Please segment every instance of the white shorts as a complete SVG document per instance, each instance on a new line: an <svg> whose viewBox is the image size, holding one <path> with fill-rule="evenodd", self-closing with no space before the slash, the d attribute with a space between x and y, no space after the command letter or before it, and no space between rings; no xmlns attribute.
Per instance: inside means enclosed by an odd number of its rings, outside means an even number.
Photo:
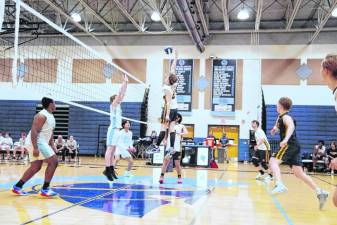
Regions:
<svg viewBox="0 0 337 225"><path fill-rule="evenodd" d="M27 149L29 155L30 161L41 160L47 159L51 157L56 154L55 153L54 150L50 147L48 143L44 142L38 142L37 144L40 152L38 157L34 157L33 154L33 149L34 149L32 145L28 145L24 147Z"/></svg>
<svg viewBox="0 0 337 225"><path fill-rule="evenodd" d="M115 154L117 156L119 156L120 154L121 158L130 158L132 157L130 153L127 149L119 148L117 147Z"/></svg>
<svg viewBox="0 0 337 225"><path fill-rule="evenodd" d="M11 146L6 144L2 144L4 145L1 145L1 150L6 150L11 148Z"/></svg>
<svg viewBox="0 0 337 225"><path fill-rule="evenodd" d="M106 145L109 146L116 146L118 141L119 128L114 128L110 126L109 126L108 130L107 135Z"/></svg>

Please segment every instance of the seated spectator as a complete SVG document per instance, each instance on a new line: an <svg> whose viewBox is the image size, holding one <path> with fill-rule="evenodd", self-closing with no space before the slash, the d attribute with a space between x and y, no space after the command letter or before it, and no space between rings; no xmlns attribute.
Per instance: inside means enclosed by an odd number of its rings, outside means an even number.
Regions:
<svg viewBox="0 0 337 225"><path fill-rule="evenodd" d="M13 154L15 158L17 152L21 153L20 154L19 158L18 156L17 159L18 160L23 160L24 158L24 154L27 153L27 149L23 146L25 146L26 137L26 133L24 132L22 132L20 137L19 142L15 142L14 145L14 149Z"/></svg>
<svg viewBox="0 0 337 225"><path fill-rule="evenodd" d="M62 136L63 135L58 135L58 137L55 141L56 150L57 154L59 152L61 152L62 156L62 161L65 161L66 147L66 143Z"/></svg>
<svg viewBox="0 0 337 225"><path fill-rule="evenodd" d="M336 142L334 141L332 142L331 142L330 146L327 150L327 168L329 168L329 166L332 160L336 158L337 158L337 149Z"/></svg>
<svg viewBox="0 0 337 225"><path fill-rule="evenodd" d="M66 144L67 151L68 151L71 157L71 160L69 161L73 161L77 152L78 152L77 145L77 143L73 136L71 135L67 141Z"/></svg>
<svg viewBox="0 0 337 225"><path fill-rule="evenodd" d="M323 140L319 140L317 145L315 145L314 150L312 156L313 163L313 167L314 171L317 169L316 164L317 166L317 161L320 160L321 160L325 161L326 157L326 148L324 144L324 142Z"/></svg>
<svg viewBox="0 0 337 225"><path fill-rule="evenodd" d="M154 129L151 133L150 138L153 144L154 143L155 143L157 139L157 133Z"/></svg>
<svg viewBox="0 0 337 225"><path fill-rule="evenodd" d="M7 153L6 160L8 160L10 159L10 151L13 145L13 141L11 137L9 132L6 132L1 135L4 136L0 139L2 139L1 142L1 150L7 151L5 152Z"/></svg>

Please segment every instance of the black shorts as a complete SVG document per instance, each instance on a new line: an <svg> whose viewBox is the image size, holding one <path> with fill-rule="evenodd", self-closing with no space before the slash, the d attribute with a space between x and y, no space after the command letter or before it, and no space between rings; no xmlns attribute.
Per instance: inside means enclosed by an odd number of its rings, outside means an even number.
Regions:
<svg viewBox="0 0 337 225"><path fill-rule="evenodd" d="M264 162L268 163L269 162L270 152L269 150L257 150L255 151L254 152L253 157L257 158L259 161L260 162Z"/></svg>
<svg viewBox="0 0 337 225"><path fill-rule="evenodd" d="M273 157L277 158L276 159L280 160L285 164L292 166L294 165L297 166L302 166L302 161L300 147L298 144L289 144L279 150L278 152L274 153L273 152Z"/></svg>
<svg viewBox="0 0 337 225"><path fill-rule="evenodd" d="M176 152L172 155L172 159L175 160L180 160L181 154L181 152Z"/></svg>
<svg viewBox="0 0 337 225"><path fill-rule="evenodd" d="M170 113L169 116L170 122L176 120L177 114L178 114L178 110L176 109L170 109ZM166 121L166 110L163 109L165 108L163 108L161 116L161 123L165 123Z"/></svg>

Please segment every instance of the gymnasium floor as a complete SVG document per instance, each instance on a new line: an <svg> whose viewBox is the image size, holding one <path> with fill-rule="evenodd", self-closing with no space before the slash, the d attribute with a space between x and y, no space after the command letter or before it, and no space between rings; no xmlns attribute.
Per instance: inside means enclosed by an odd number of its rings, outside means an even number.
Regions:
<svg viewBox="0 0 337 225"><path fill-rule="evenodd" d="M57 171L52 184L54 189L60 193L60 197L53 199L42 199L35 194L40 187L44 173L40 173L24 187L32 194L28 196L15 196L10 193L9 189L22 173L26 167L25 165L16 165L12 163L0 163L0 223L5 225L16 224L151 224L187 224L229 224L233 225L240 224L276 224L281 225L292 224L313 225L319 224L330 225L337 224L337 210L332 204L330 196L324 211L318 211L318 202L314 193L304 184L288 173L284 173L284 180L289 189L288 193L274 197L269 194L272 183L268 185L255 180L255 173L252 166L239 163L221 164L218 170L188 168L183 170L184 183L180 185L176 184L176 172L166 175L166 184L160 185L157 180L160 174L160 168L145 166L145 161L137 161L133 172L136 176L132 178L126 178L122 176L126 165L122 162L118 169L120 178L110 186L101 174L103 166L103 160L98 158L82 158L80 166L68 165L60 165ZM337 181L337 177L314 175L314 180L321 186L332 194ZM283 171L288 172L286 166Z"/></svg>

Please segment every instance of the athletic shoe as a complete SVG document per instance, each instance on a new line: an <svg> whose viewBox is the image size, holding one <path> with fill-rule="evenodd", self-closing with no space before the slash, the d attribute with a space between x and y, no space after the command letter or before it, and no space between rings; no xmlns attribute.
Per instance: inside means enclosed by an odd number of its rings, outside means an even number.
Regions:
<svg viewBox="0 0 337 225"><path fill-rule="evenodd" d="M117 174L114 168L112 168L110 172L112 177L115 179L118 179Z"/></svg>
<svg viewBox="0 0 337 225"><path fill-rule="evenodd" d="M281 194L279 193L287 192L288 190L286 186L282 184L279 184L278 186L277 184L271 192L272 195Z"/></svg>
<svg viewBox="0 0 337 225"><path fill-rule="evenodd" d="M14 185L11 191L13 191L11 192L19 196L24 196L28 195L28 193L23 191L22 188L20 188Z"/></svg>
<svg viewBox="0 0 337 225"><path fill-rule="evenodd" d="M133 177L134 175L129 171L125 171L124 176L127 177Z"/></svg>
<svg viewBox="0 0 337 225"><path fill-rule="evenodd" d="M256 180L263 180L264 178L262 174L260 173L259 172L256 176Z"/></svg>
<svg viewBox="0 0 337 225"><path fill-rule="evenodd" d="M53 191L49 188L45 189L41 189L40 194L40 196L45 197L54 197L58 196L58 193L57 193Z"/></svg>
<svg viewBox="0 0 337 225"><path fill-rule="evenodd" d="M178 178L178 179L177 183L180 184L182 184L183 183L182 178Z"/></svg>
<svg viewBox="0 0 337 225"><path fill-rule="evenodd" d="M103 173L106 177L108 180L109 181L113 181L113 177L112 177L111 173L105 170L104 169Z"/></svg>
<svg viewBox="0 0 337 225"><path fill-rule="evenodd" d="M159 182L161 184L165 183L164 182L164 177L160 177Z"/></svg>
<svg viewBox="0 0 337 225"><path fill-rule="evenodd" d="M323 190L321 190L321 191L318 195L317 193L317 197L319 201L319 209L322 210L327 200L329 193L327 191Z"/></svg>
<svg viewBox="0 0 337 225"><path fill-rule="evenodd" d="M273 178L268 174L266 174L266 175L263 179L264 182L269 183Z"/></svg>

